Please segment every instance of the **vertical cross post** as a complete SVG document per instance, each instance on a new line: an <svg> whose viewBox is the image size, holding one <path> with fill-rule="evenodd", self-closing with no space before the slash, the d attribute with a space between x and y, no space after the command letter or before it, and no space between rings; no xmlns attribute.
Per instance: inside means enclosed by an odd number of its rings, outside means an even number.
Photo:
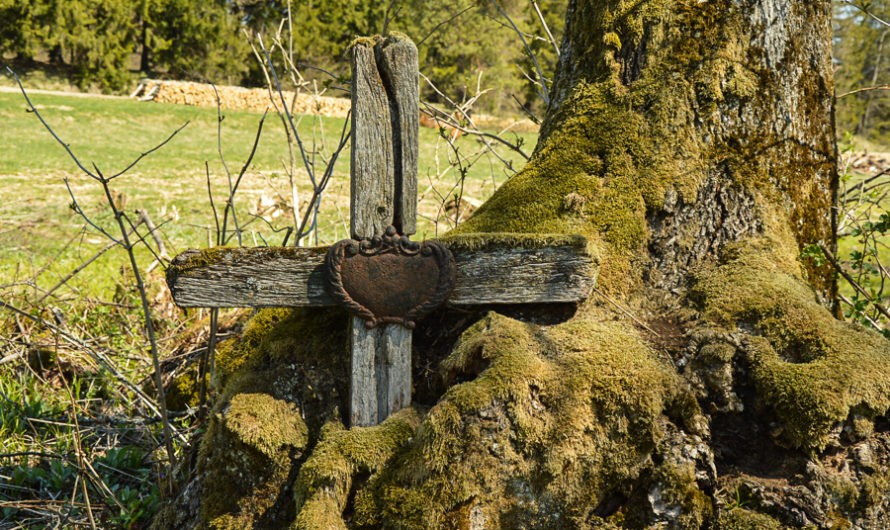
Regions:
<svg viewBox="0 0 890 530"><path fill-rule="evenodd" d="M417 180L419 97L418 51L409 39L397 36L360 40L352 48L351 208L351 236L357 240L382 237L387 226L394 226L399 234L407 236L415 233ZM350 394L350 419L353 426L374 425L411 402L411 370L412 330L398 324L388 324L369 329L362 318L351 317L352 362Z"/></svg>

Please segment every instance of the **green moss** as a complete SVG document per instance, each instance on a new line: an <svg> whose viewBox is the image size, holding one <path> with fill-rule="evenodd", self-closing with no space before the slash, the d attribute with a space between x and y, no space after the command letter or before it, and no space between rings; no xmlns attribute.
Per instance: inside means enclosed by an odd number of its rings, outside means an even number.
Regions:
<svg viewBox="0 0 890 530"><path fill-rule="evenodd" d="M313 444L321 424L339 417L341 398L346 389L349 360L346 347L347 316L339 310L303 310L269 309L259 311L245 326L239 338L220 344L217 361L218 400L199 450L198 470L202 477L200 527L274 529L286 527L296 515L291 490L294 467L299 465L305 449Z"/></svg>
<svg viewBox="0 0 890 530"><path fill-rule="evenodd" d="M236 394L221 411L217 412L206 436L213 443L212 447L202 446L202 467L206 475L205 489L202 498L202 518L210 528L225 529L240 529L246 526L255 528L257 520L268 516L274 520L271 512L288 478L294 460L307 445L307 429L300 417L300 411L293 405L274 398L267 394Z"/></svg>
<svg viewBox="0 0 890 530"><path fill-rule="evenodd" d="M472 521L490 527L559 527L587 517L600 498L638 475L662 433L658 421L668 409L679 408L690 425L698 415L697 405L672 369L662 363L637 335L619 323L594 319L578 320L551 328L541 328L491 314L465 332L442 368L445 379L473 377L471 381L452 386L419 426L412 444L377 478L371 481L363 499L364 513L377 515L356 521L357 527L412 528L467 527Z"/></svg>
<svg viewBox="0 0 890 530"><path fill-rule="evenodd" d="M166 390L166 404L168 409L176 411L184 411L191 407L197 407L199 404L199 389L197 375L197 366L192 366L187 368L184 372L174 378L172 382ZM206 379L209 384L209 376Z"/></svg>
<svg viewBox="0 0 890 530"><path fill-rule="evenodd" d="M580 249L586 249L589 243L583 236L577 235L549 234L489 233L462 233L458 235L449 235L441 239L441 242L447 245L449 249L474 250L482 250L494 247L505 247L526 248L530 249L553 246L568 246Z"/></svg>
<svg viewBox="0 0 890 530"><path fill-rule="evenodd" d="M300 412L295 405L273 398L266 394L255 394L241 393L233 397L225 414L227 427L244 443L257 449L271 459L275 458L284 446L298 449L304 449L308 441L307 427L300 417Z"/></svg>
<svg viewBox="0 0 890 530"><path fill-rule="evenodd" d="M862 476L859 498L858 496L859 507L868 510L881 509L890 506L890 474L885 469L876 473Z"/></svg>
<svg viewBox="0 0 890 530"><path fill-rule="evenodd" d="M680 510L675 522L679 528L703 528L712 518L714 509L712 499L699 488L696 478L696 469L692 462L682 464L666 463L658 467L654 473L653 480L657 483L659 496L658 502Z"/></svg>
<svg viewBox="0 0 890 530"><path fill-rule="evenodd" d="M407 444L421 420L415 409L408 408L395 413L379 425L371 427L358 427L347 430L338 423L331 423L325 426L320 439L312 454L300 469L295 488L295 497L298 515L292 528L311 530L322 528L347 528L342 517L351 490L357 476L374 477L393 457L399 449ZM359 501L356 518L367 521L375 515L363 511Z"/></svg>
<svg viewBox="0 0 890 530"><path fill-rule="evenodd" d="M697 302L706 320L721 325L731 333L741 326L749 332L743 350L761 404L772 409L782 422L785 440L798 447L817 449L825 446L831 427L847 418L853 409L869 411L871 415L885 415L890 407L890 343L880 335L835 319L831 313L818 303L815 292L805 282L799 272L795 274L765 241L752 240L728 249L721 264L701 273L689 297Z"/></svg>
<svg viewBox="0 0 890 530"><path fill-rule="evenodd" d="M773 518L767 515L751 511L741 508L734 508L721 513L718 521L717 528L724 530L783 530L786 528Z"/></svg>
<svg viewBox="0 0 890 530"><path fill-rule="evenodd" d="M237 340L231 340L223 342L218 345L215 362L216 366L217 386L222 387L227 379L246 365L252 356L262 355L261 350L273 340L268 335L276 325L291 314L290 310L283 308L261 310L248 321Z"/></svg>
<svg viewBox="0 0 890 530"><path fill-rule="evenodd" d="M345 341L346 318L342 311L329 309L295 310L285 308L261 309L247 323L237 340L229 340L219 344L216 359L216 386L222 388L231 376L259 363L279 362L295 352L307 360L333 362L342 366L344 362L348 362L348 350ZM340 341L332 341L330 337L340 337Z"/></svg>
<svg viewBox="0 0 890 530"><path fill-rule="evenodd" d="M168 283L177 276L187 274L191 271L198 269L204 269L216 265L237 260L241 261L250 260L265 260L279 257L292 258L298 255L305 256L313 256L324 255L327 251L327 247L269 247L257 248L225 247L221 246L198 250L191 250L178 256L176 261L166 271Z"/></svg>
<svg viewBox="0 0 890 530"><path fill-rule="evenodd" d="M379 34L374 36L362 37L358 37L353 40L347 48L351 50L353 47L359 46L363 46L372 48L383 39Z"/></svg>

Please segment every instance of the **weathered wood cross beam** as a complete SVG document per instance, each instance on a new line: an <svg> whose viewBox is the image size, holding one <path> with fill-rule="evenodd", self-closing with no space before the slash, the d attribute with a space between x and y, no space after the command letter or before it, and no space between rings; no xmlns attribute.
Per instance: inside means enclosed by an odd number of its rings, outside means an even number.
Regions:
<svg viewBox="0 0 890 530"><path fill-rule="evenodd" d="M182 307L313 307L343 305L353 314L351 328L350 423L354 426L375 425L411 402L411 330L415 321L441 302L456 306L579 302L588 296L595 278L596 263L587 252L586 241L580 236L528 236L468 235L420 244L407 239L415 232L418 143L418 71L416 46L404 37L361 39L352 48L351 225L352 238L329 248L230 248L188 251L178 256L168 271L168 280L175 302Z"/></svg>

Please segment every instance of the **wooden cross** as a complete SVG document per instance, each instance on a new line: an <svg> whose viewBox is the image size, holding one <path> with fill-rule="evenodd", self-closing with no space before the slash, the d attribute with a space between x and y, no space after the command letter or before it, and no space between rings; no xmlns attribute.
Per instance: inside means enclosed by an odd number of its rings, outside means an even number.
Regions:
<svg viewBox="0 0 890 530"><path fill-rule="evenodd" d="M168 283L176 303L182 307L315 307L345 304L351 313L351 341L350 423L354 426L375 425L411 402L412 317L392 316L378 319L361 304L385 294L374 290L396 290L400 283L406 286L394 299L410 298L426 288L453 306L579 302L587 297L595 280L596 264L587 251L586 240L579 236L466 235L420 245L407 240L415 232L419 112L417 50L413 43L403 36L360 40L352 47L351 225L352 239L329 248L228 248L186 252L176 257L168 272ZM361 270L351 281L366 292L366 298L346 293L351 288L341 277L343 262L353 254L372 254L383 247L386 257L375 262L371 257L353 267ZM421 263L420 254L434 257L439 271L427 282L421 265L410 265L411 278L400 278L401 270L389 268L400 253L409 254L413 264ZM440 289L429 285L437 280L449 285ZM407 305L416 308L416 300Z"/></svg>

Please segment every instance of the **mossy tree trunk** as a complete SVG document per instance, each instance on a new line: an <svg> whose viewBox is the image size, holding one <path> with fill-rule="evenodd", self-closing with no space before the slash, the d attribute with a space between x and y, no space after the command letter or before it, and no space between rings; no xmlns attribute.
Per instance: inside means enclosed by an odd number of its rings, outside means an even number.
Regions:
<svg viewBox="0 0 890 530"><path fill-rule="evenodd" d="M421 325L415 340L415 405L372 428L345 429L339 419L346 393L346 315L266 312L256 317L239 342L226 343L219 354L221 396L200 450L198 471L179 504L199 507L186 519L172 505L156 519L155 527L291 528L677 528L890 527L890 346L884 338L834 318L835 279L830 271L799 259L803 245L834 246L834 205L837 181L830 40L830 2L798 0L571 0L560 62L541 141L532 160L461 227L460 232L581 233L602 263L595 295L570 316L521 311L513 315L447 316ZM431 353L447 345L444 359Z"/></svg>
<svg viewBox="0 0 890 530"><path fill-rule="evenodd" d="M831 51L831 3L826 1L761 0L692 2L680 1L614 1L577 0L570 2L563 48L550 106L534 162L524 176L494 199L467 229L503 230L503 216L510 216L509 230L528 230L579 214L578 208L561 208L557 200L543 217L531 200L532 190L552 187L587 198L581 211L592 223L591 230L604 239L612 256L603 280L620 292L636 285L683 293L695 268L718 257L725 245L767 232L790 231L798 248L808 244L834 245L834 207L837 182ZM836 279L829 269L808 268L809 280L827 304L833 304ZM496 214L500 208L502 202L512 207Z"/></svg>

